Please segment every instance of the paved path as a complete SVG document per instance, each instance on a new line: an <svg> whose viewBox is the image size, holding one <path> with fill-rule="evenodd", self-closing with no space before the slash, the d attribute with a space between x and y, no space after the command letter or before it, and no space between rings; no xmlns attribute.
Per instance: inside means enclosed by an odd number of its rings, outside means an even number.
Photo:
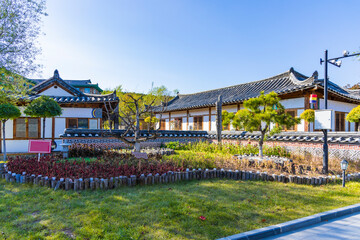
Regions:
<svg viewBox="0 0 360 240"><path fill-rule="evenodd" d="M324 239L328 240L341 239L352 239L350 240L358 239L360 240L360 213L356 213L331 220L304 228L267 238L262 240L269 240L273 239L282 240L322 240Z"/></svg>

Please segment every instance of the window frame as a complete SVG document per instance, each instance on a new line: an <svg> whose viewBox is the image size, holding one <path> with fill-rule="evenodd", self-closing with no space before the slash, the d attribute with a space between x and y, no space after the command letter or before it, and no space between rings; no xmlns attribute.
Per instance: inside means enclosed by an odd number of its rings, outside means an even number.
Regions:
<svg viewBox="0 0 360 240"><path fill-rule="evenodd" d="M90 126L90 122L89 122L91 118L66 118L66 128L73 129L91 129L89 128ZM88 123L88 124L87 128L79 128L79 119L86 119ZM76 128L69 128L69 122L67 122L71 119L75 119L76 121Z"/></svg>
<svg viewBox="0 0 360 240"><path fill-rule="evenodd" d="M176 117L178 118L174 118L174 130L182 130L182 117Z"/></svg>
<svg viewBox="0 0 360 240"><path fill-rule="evenodd" d="M336 111L335 112L335 129L334 127L335 132L340 131L340 132L343 131L345 132L346 130L345 125L346 127L346 118L345 116L346 112ZM340 116L341 114L341 118L339 118L339 121L338 120L337 122L339 114ZM342 129L338 129L338 127L340 128ZM339 122L339 126L338 125Z"/></svg>
<svg viewBox="0 0 360 240"><path fill-rule="evenodd" d="M204 121L203 120L203 116L193 116L193 131L202 131L203 129L203 125ZM200 126L200 128L197 128L196 130L195 126ZM201 120L200 122L199 120L200 118ZM201 126L199 123L201 122ZM195 121L196 120L198 121Z"/></svg>
<svg viewBox="0 0 360 240"><path fill-rule="evenodd" d="M20 117L18 118L13 120L13 139L21 140L36 139L40 139L41 137L41 118L27 117ZM36 137L29 137L29 123L28 119L37 119L38 121L38 136ZM17 124L17 120L19 120L20 119L25 119L25 137L17 137L16 134Z"/></svg>

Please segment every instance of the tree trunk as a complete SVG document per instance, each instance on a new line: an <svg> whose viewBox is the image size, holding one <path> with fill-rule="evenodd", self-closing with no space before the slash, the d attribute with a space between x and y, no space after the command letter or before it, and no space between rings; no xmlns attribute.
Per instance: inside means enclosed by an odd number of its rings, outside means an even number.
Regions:
<svg viewBox="0 0 360 240"><path fill-rule="evenodd" d="M46 118L44 116L43 121L43 132L42 136L43 134L42 138L44 141L45 137L45 122Z"/></svg>
<svg viewBox="0 0 360 240"><path fill-rule="evenodd" d="M2 139L3 137L3 160L6 161L7 157L6 152L6 148L5 133L5 124L6 120L3 120L2 122L3 134Z"/></svg>
<svg viewBox="0 0 360 240"><path fill-rule="evenodd" d="M137 104L136 105L136 122L134 141L135 139L134 150L136 152L140 152L140 142L139 144L138 140L140 136L140 127L139 125L140 121L139 117L140 118L139 108Z"/></svg>
<svg viewBox="0 0 360 240"><path fill-rule="evenodd" d="M260 158L263 158L263 147L264 139L265 135L262 133L261 132L261 137L259 143L259 154Z"/></svg>

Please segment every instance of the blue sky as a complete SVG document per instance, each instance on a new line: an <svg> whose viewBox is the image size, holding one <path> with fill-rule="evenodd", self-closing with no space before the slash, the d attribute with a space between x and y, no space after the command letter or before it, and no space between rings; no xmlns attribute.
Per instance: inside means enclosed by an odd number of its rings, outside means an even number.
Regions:
<svg viewBox="0 0 360 240"><path fill-rule="evenodd" d="M153 86L166 85L170 90L177 89L183 94L196 92L263 79L284 72L293 67L298 71L309 76L317 69L321 78L324 72L319 60L328 48L330 57L340 56L343 50L360 51L360 13L360 1L310 1L274 0L270 1L192 0L130 0L126 1L112 0L101 1L89 0L47 0L47 11L49 16L44 18L43 27L45 35L40 37L39 42L42 48L42 52L37 61L44 66L42 73L30 77L48 78L52 76L54 69L58 69L63 79L91 79L93 83L99 83L102 88L113 88L118 85L129 91L146 92ZM353 59L345 59L341 68L329 66L329 79L342 86L360 82L360 62Z"/></svg>

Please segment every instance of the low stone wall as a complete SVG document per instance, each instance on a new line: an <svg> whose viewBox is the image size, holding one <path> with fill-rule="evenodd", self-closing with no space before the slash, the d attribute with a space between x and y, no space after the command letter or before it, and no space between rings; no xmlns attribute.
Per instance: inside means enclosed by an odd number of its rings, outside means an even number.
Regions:
<svg viewBox="0 0 360 240"><path fill-rule="evenodd" d="M113 137L97 138L86 138L82 137L84 138L63 138L63 143L72 144L89 144L97 146L108 147L121 148L125 148L129 145L125 143L119 139ZM183 143L194 142L203 141L206 139L197 137L191 138L179 138L181 137L174 138L164 137L162 138L149 140L140 144L141 148L147 148L145 147L155 148L159 147L163 144L169 142L179 142Z"/></svg>
<svg viewBox="0 0 360 240"><path fill-rule="evenodd" d="M323 134L320 132L281 132L283 133L271 136L265 144L271 146L280 146L284 147L293 154L307 158L310 156L314 158L322 158L323 152ZM328 132L329 159L342 159L353 160L360 161L360 132ZM120 140L114 137L109 137L103 136L106 131L102 130L92 130L70 129L66 129L62 137L64 143L84 143L113 147L123 147L128 146ZM183 143L203 141L216 142L216 133L203 131L167 131L163 130L158 132L159 136L158 138L141 143L141 147L159 147L163 143L179 141ZM256 132L252 133L245 132L223 131L222 136L222 142L236 144L258 144L258 139L260 138L260 134ZM145 136L153 132L142 131L140 135ZM117 130L120 135L124 130ZM127 136L131 138L132 133Z"/></svg>
<svg viewBox="0 0 360 240"><path fill-rule="evenodd" d="M1 177L7 181L7 182L38 185L58 190L58 189L79 191L84 190L96 190L101 189L106 190L119 188L127 186L132 187L138 185L146 185L165 184L183 181L215 179L226 179L246 181L248 180L267 181L271 181L318 186L330 183L336 183L341 181L340 177L322 177L290 176L272 174L268 174L265 172L256 172L248 171L215 169L211 170L204 170L198 169L188 170L184 172L170 172L162 174L148 175L143 174L139 177L134 175L128 176L124 176L112 177L108 179L98 178L77 179L63 178L57 179L56 177L50 178L46 176L41 176L29 175L25 173L19 174L21 173L4 172L4 168L2 168ZM347 181L359 179L360 177L360 173L347 175Z"/></svg>

